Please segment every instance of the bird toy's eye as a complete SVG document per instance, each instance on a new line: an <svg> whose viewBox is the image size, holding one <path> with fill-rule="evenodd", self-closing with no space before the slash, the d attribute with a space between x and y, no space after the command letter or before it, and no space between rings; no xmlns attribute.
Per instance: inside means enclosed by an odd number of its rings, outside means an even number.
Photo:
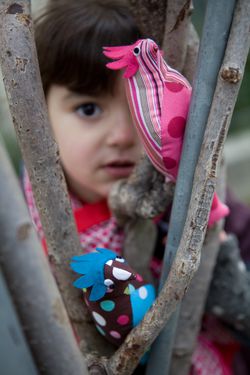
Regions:
<svg viewBox="0 0 250 375"><path fill-rule="evenodd" d="M110 279L105 279L104 281L104 285L111 289L115 288L114 287L114 282Z"/></svg>
<svg viewBox="0 0 250 375"><path fill-rule="evenodd" d="M125 259L124 258L120 256L116 256L115 260L121 263L124 263L125 261Z"/></svg>
<svg viewBox="0 0 250 375"><path fill-rule="evenodd" d="M135 56L139 56L140 52L140 47L135 47L133 51L133 53Z"/></svg>

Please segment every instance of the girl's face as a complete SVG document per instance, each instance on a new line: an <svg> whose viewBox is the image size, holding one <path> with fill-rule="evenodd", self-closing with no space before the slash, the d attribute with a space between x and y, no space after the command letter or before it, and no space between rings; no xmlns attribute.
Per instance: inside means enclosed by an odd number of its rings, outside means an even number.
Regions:
<svg viewBox="0 0 250 375"><path fill-rule="evenodd" d="M131 118L127 102L123 80L119 77L115 88L114 95L109 94L96 97L81 95L70 91L63 86L51 85L47 97L49 117L55 137L59 147L60 156L70 190L87 203L95 202L107 197L114 182L130 175L142 152L142 148Z"/></svg>

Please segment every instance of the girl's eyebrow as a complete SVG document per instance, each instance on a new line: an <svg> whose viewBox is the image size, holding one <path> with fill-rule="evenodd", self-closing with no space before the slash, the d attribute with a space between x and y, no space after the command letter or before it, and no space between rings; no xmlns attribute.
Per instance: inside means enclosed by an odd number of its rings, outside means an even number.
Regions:
<svg viewBox="0 0 250 375"><path fill-rule="evenodd" d="M70 92L68 92L63 96L63 100L68 101L66 100L78 99L89 98L91 97L83 94L82 94L74 92L68 91Z"/></svg>
<svg viewBox="0 0 250 375"><path fill-rule="evenodd" d="M74 100L94 101L97 100L101 99L103 96L103 94L95 94L97 95L91 94L93 95L86 93L87 94L81 93L76 92L68 90L67 91L62 97L63 101Z"/></svg>

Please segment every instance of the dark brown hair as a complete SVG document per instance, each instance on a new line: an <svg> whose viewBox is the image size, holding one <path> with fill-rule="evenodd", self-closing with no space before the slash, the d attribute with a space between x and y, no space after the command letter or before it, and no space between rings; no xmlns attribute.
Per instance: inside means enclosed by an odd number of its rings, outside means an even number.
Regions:
<svg viewBox="0 0 250 375"><path fill-rule="evenodd" d="M58 1L51 1L46 8L44 13L35 21L35 34L39 63L44 90L46 95L50 86L54 84L62 85L73 91L85 94L96 95L108 90L112 91L117 74L105 67L107 60L102 53L102 46L120 45L124 45L133 43L141 37L140 33L126 5L122 2L115 0L62 0Z"/></svg>

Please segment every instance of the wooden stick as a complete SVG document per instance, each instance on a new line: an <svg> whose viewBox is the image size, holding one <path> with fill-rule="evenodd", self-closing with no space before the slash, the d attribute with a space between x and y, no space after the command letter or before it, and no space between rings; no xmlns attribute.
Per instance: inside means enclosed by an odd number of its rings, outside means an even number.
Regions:
<svg viewBox="0 0 250 375"><path fill-rule="evenodd" d="M0 358L1 368L4 369L5 374L34 375L39 375L33 359L19 320L10 294L0 267L0 299L1 303L0 316L1 325L0 330L1 337L0 348Z"/></svg>
<svg viewBox="0 0 250 375"><path fill-rule="evenodd" d="M87 311L82 299L82 292L73 287L72 283L75 277L69 266L70 257L82 253L78 235L76 230L64 176L60 162L58 147L54 140L48 118L46 105L41 82L33 34L33 27L30 12L30 0L15 1L11 0L5 1L1 0L0 5L1 30L0 35L1 53L0 58L5 87L11 114L22 154L31 182L33 191L46 239L50 260L57 283L76 333L81 340L85 340L84 350L100 350L102 354L109 352L110 345L103 345L103 340L93 326L90 326Z"/></svg>

